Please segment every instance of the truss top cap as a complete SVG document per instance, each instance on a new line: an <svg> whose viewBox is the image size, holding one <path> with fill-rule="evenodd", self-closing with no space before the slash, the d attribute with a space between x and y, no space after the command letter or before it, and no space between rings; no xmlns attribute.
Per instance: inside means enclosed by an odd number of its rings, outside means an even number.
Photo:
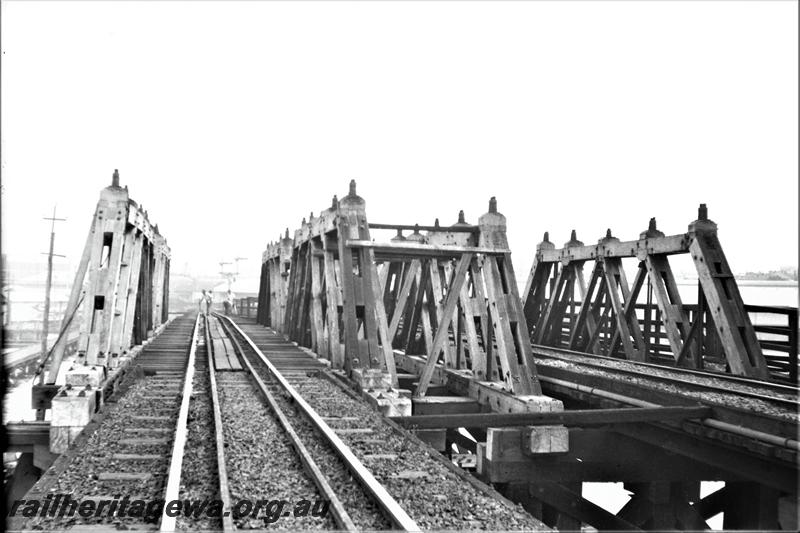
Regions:
<svg viewBox="0 0 800 533"><path fill-rule="evenodd" d="M469 225L465 220L464 210L460 210L458 214L458 219L457 223L452 226L467 226Z"/></svg>
<svg viewBox="0 0 800 533"><path fill-rule="evenodd" d="M717 231L717 225L708 218L708 211L706 203L699 204L698 213L698 219L688 225L688 229L691 234L697 231Z"/></svg>
<svg viewBox="0 0 800 533"><path fill-rule="evenodd" d="M405 240L423 243L425 242L425 237L419 233L419 224L415 224L415 227L414 232Z"/></svg>
<svg viewBox="0 0 800 533"><path fill-rule="evenodd" d="M435 218L434 227L440 227L440 223L438 218L439 217Z"/></svg>
<svg viewBox="0 0 800 533"><path fill-rule="evenodd" d="M610 228L608 228L605 237L598 240L598 244L603 244L609 242L619 242L619 238L613 237Z"/></svg>
<svg viewBox="0 0 800 533"><path fill-rule="evenodd" d="M115 169L113 174L112 177L112 187L120 187L119 182L119 174L118 169Z"/></svg>
<svg viewBox="0 0 800 533"><path fill-rule="evenodd" d="M478 244L482 247L507 249L508 245L506 233L507 225L505 216L498 212L496 197L491 197L489 204L489 211L478 218L478 224L480 232L478 239Z"/></svg>
<svg viewBox="0 0 800 533"><path fill-rule="evenodd" d="M543 240L537 246L537 250L548 249L554 249L555 245L549 240L549 232L545 231L543 236Z"/></svg>
<svg viewBox="0 0 800 533"><path fill-rule="evenodd" d="M364 209L365 201L356 194L356 182L353 178L350 182L348 195L343 198L338 204L339 208L345 208L352 207Z"/></svg>
<svg viewBox="0 0 800 533"><path fill-rule="evenodd" d="M572 229L570 239L569 241L565 243L564 247L566 248L578 246L583 246L583 242L578 240L576 234L576 230Z"/></svg>
<svg viewBox="0 0 800 533"><path fill-rule="evenodd" d="M657 229L656 224L656 220L654 216L649 222L648 229L640 234L640 239L652 238L657 237L663 237L666 235Z"/></svg>
<svg viewBox="0 0 800 533"><path fill-rule="evenodd" d="M480 225L486 224L497 225L505 225L506 221L505 216L501 213L498 212L497 205L497 201L495 196L490 198L489 204L489 208L488 212L481 216L478 223Z"/></svg>

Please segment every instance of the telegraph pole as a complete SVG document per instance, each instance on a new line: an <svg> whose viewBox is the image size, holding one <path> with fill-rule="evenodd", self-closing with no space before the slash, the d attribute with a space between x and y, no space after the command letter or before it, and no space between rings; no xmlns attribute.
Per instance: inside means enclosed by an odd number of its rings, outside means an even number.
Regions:
<svg viewBox="0 0 800 533"><path fill-rule="evenodd" d="M219 262L220 268L220 274L223 278L227 280L228 290L232 289L231 288L231 277L234 275L230 272L226 272L224 266L232 264L229 262L221 261Z"/></svg>
<svg viewBox="0 0 800 533"><path fill-rule="evenodd" d="M48 266L46 284L46 289L41 347L42 362L47 355L48 347L47 339L49 331L50 295L52 281L53 256L66 257L59 254L54 254L55 224L56 221L64 221L67 219L56 218L56 208L54 205L53 217L43 217L43 220L51 220L51 231L49 251L47 254L42 254L48 256ZM42 384L44 379L44 371L40 375L40 384Z"/></svg>
<svg viewBox="0 0 800 533"><path fill-rule="evenodd" d="M226 272L224 268L225 265L231 265L231 262L225 262L221 261L219 262L220 268L220 274L227 282L229 292L232 287L232 282L235 282L239 274L239 270L238 267L239 261L245 260L248 258L240 257L235 257L234 259L235 271L233 272L228 271Z"/></svg>
<svg viewBox="0 0 800 533"><path fill-rule="evenodd" d="M235 266L235 273L238 278L239 272L239 270L238 266L239 262L248 259L244 257L236 257L234 258ZM236 279L233 280L236 281Z"/></svg>

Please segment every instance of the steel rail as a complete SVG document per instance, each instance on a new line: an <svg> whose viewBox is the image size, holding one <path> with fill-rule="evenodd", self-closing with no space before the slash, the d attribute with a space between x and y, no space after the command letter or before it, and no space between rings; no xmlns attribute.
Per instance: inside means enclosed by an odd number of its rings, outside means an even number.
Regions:
<svg viewBox="0 0 800 533"><path fill-rule="evenodd" d="M215 439L220 497L223 503L222 524L224 533L235 531L231 509L231 502L229 486L224 450L224 437L223 428L217 383L215 375L212 347L208 324L207 315L204 319L204 331L209 370L209 385L211 392L215 434Z"/></svg>
<svg viewBox="0 0 800 533"><path fill-rule="evenodd" d="M552 351L564 354L628 363L639 366L660 369L705 377L710 377L748 385L759 386L772 389L776 391L791 394L798 394L798 387L780 382L718 372L684 367L680 367L648 362L628 360L610 356L591 353L586 353L561 347L555 347L532 343L532 349L539 351Z"/></svg>
<svg viewBox="0 0 800 533"><path fill-rule="evenodd" d="M800 441L786 437L782 437L732 424L711 418L705 418L699 421L705 426L761 441L771 445L778 446L800 452ZM594 387L586 386L555 378L539 375L538 379L543 382L616 401L640 407L659 407L662 405L622 395Z"/></svg>
<svg viewBox="0 0 800 533"><path fill-rule="evenodd" d="M606 356L576 352L571 350L533 344L534 355L601 369L606 371L641 376L654 380L676 383L684 387L702 390L709 390L735 394L778 404L796 409L800 406L800 402L797 397L799 391L796 387L742 377L657 364L632 361ZM646 372L646 368L653 368L679 374L685 374L711 378L754 387L762 387L778 393L793 394L795 398L785 398L743 390L734 390L723 387L686 380L673 376L658 375ZM644 367L641 372L627 368L611 367L598 362L594 362L586 359L600 359ZM578 361L576 357L583 358Z"/></svg>
<svg viewBox="0 0 800 533"><path fill-rule="evenodd" d="M235 322L228 317L220 317L225 318L258 356L269 371L302 411L338 454L348 468L372 497L390 520L395 526L405 531L421 531L420 527L405 511L355 455L350 449L294 388L268 359L258 347L241 329Z"/></svg>
<svg viewBox="0 0 800 533"><path fill-rule="evenodd" d="M352 520L335 492L303 443L283 411L266 385L257 373L240 345L225 323L221 321L222 325L241 357L242 361L254 379L260 391L275 414L284 430L287 434L304 467L323 496L329 500L331 511L337 526L347 531L359 531Z"/></svg>
<svg viewBox="0 0 800 533"><path fill-rule="evenodd" d="M176 429L166 487L164 494L164 501L169 502L178 499L180 485L181 471L187 434L187 425L189 406L192 390L192 384L194 371L197 339L200 317L199 312L196 318L191 340L182 396L178 419L176 425ZM166 505L161 515L160 531L170 532L175 531L176 517L168 514Z"/></svg>

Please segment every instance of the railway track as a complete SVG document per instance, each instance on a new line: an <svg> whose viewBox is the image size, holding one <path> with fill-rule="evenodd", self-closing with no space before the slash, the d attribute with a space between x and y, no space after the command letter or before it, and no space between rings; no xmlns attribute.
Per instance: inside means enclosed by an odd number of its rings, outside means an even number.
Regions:
<svg viewBox="0 0 800 533"><path fill-rule="evenodd" d="M183 530L233 530L272 527L307 530L402 530L483 528L488 529L543 529L544 525L485 485L478 482L379 415L333 377L318 375L326 365L265 328L247 326L259 344L237 325L224 317L182 317L142 351L136 362L143 370L115 402L106 406L93 427L87 427L85 442L75 443L39 488L39 495L63 493L78 501L141 501L148 507L137 514L119 515L120 504L94 516L33 518L23 525L27 528L64 530L89 527L170 531ZM162 502L177 501L184 505L178 513L168 513ZM184 502L194 502L194 512L187 510Z"/></svg>
<svg viewBox="0 0 800 533"><path fill-rule="evenodd" d="M175 320L152 342L143 348L135 362L144 371L116 401L109 400L103 411L77 439L79 446L73 446L57 460L53 467L28 496L44 499L46 494L69 495L69 501L62 497L60 509L70 509L66 501L84 502L90 500L94 502L92 514L73 511L72 517L53 512L31 518L26 527L40 529L62 529L92 526L107 528L153 528L161 516L154 507L143 505L137 508L136 500L146 503L164 498L166 489L174 480L173 458L176 442L179 447L185 417L181 416L188 404L185 388L186 369L192 366L194 341L197 331L197 319L188 315ZM126 517L117 515L125 507Z"/></svg>
<svg viewBox="0 0 800 533"><path fill-rule="evenodd" d="M564 349L533 345L534 355L545 365L550 361L560 361L586 368L591 368L603 371L612 371L616 374L674 386L679 391L690 391L697 394L705 393L727 395L734 393L739 397L753 399L786 412L795 413L800 409L798 398L798 388L787 385L737 376L648 363L625 361L611 357L585 354Z"/></svg>
<svg viewBox="0 0 800 533"><path fill-rule="evenodd" d="M274 417L272 424L282 429L296 457L293 465L302 467L321 497L329 501L333 523L328 528L355 530L397 529L412 531L421 529L376 480L324 420L300 397L284 375L255 349L246 335L230 323L223 324L241 359L242 365L251 375L253 389L257 390ZM244 373L229 373L232 377L218 380L222 407L226 413L253 405L251 394L245 394L239 407L236 393L225 388L248 386L248 380ZM290 361L292 367L311 368L316 362L307 357L296 357L304 354L289 344L276 339L271 345L277 357ZM297 481L281 487L284 495L290 489L299 486ZM241 443L244 437L231 431L229 436L235 436L235 442ZM225 456L226 465L233 463L236 459ZM307 496L309 492L307 487L298 497ZM293 348L297 351L294 357L289 356ZM212 317L211 323L219 319Z"/></svg>
<svg viewBox="0 0 800 533"><path fill-rule="evenodd" d="M541 529L545 526L491 489L462 472L439 454L387 421L337 380L324 371L324 365L270 330L244 321L240 326L225 317L226 326L251 367L271 392L279 407L308 446L312 456L331 478L331 484L341 496L341 501L360 529L363 523L352 509L364 504L346 491L339 492L340 484L351 476L358 479L388 520L381 528L452 530L471 529ZM349 472L344 472L320 452L318 442L322 435L345 463ZM404 511L404 522L392 515L390 505ZM376 498L376 493L386 494Z"/></svg>

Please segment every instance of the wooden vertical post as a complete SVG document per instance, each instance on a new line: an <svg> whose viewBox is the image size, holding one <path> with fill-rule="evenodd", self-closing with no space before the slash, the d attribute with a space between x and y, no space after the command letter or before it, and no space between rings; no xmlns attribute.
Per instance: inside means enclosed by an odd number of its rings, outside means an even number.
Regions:
<svg viewBox="0 0 800 533"><path fill-rule="evenodd" d="M127 349L129 345L123 346L123 337L129 302L130 291L131 275L133 270L132 263L137 230L133 228L126 232L124 246L122 262L120 270L120 278L117 290L115 307L112 320L111 333L106 350L111 356L113 361L114 356L122 353L122 350Z"/></svg>
<svg viewBox="0 0 800 533"><path fill-rule="evenodd" d="M323 335L322 285L320 261L322 253L322 246L319 238L312 238L309 242L309 255L311 267L311 289L312 311L312 325L311 330L312 350L320 354L330 358L327 339Z"/></svg>
<svg viewBox="0 0 800 533"><path fill-rule="evenodd" d="M701 203L698 219L689 225L689 235L691 239L690 252L698 272L700 282L716 327L724 348L726 358L732 373L765 379L769 377L768 367L748 314L742 311L744 306L739 290L717 236L717 225L708 219L706 205Z"/></svg>
<svg viewBox="0 0 800 533"><path fill-rule="evenodd" d="M535 334L534 329L539 319L542 312L542 307L546 300L546 293L553 263L544 261L541 258L542 251L555 249L555 245L549 241L549 232L545 232L542 241L536 246L536 255L528 277L523 295L523 308L528 326L529 331Z"/></svg>
<svg viewBox="0 0 800 533"><path fill-rule="evenodd" d="M338 369L344 368L344 354L342 350L341 344L339 324L339 310L343 305L341 288L336 276L334 253L336 246L335 244L330 244L327 236L323 236L322 242L323 246L323 252L327 307L326 322L331 361L333 368Z"/></svg>

